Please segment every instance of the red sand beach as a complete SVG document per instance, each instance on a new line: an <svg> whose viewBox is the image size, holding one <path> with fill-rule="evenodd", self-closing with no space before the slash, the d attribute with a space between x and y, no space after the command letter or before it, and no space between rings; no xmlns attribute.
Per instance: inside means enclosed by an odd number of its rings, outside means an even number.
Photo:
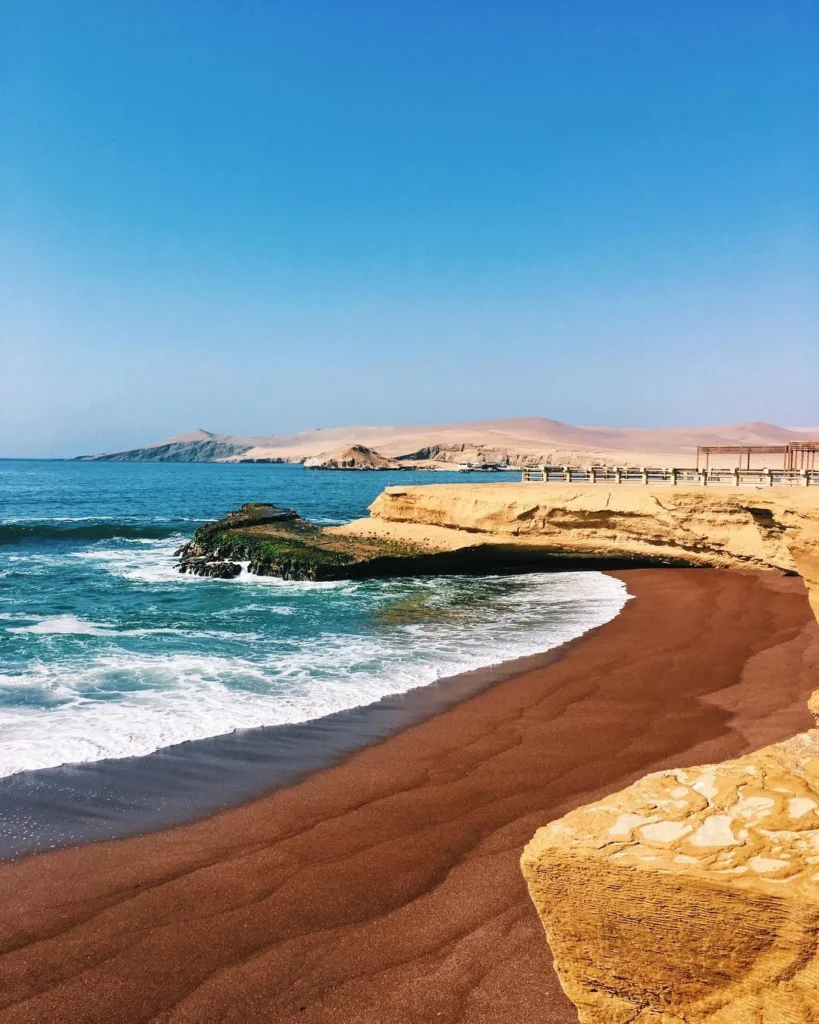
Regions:
<svg viewBox="0 0 819 1024"><path fill-rule="evenodd" d="M566 647L551 664L509 679L302 782L201 822L126 840L84 846L0 865L0 1021L4 1024L156 1024L309 1022L313 1024L560 1023L577 1020L552 971L550 954L518 869L520 850L540 824L660 767L726 759L810 726L805 700L817 683L819 635L801 579L713 570L653 569L619 573L635 598L616 619Z"/></svg>

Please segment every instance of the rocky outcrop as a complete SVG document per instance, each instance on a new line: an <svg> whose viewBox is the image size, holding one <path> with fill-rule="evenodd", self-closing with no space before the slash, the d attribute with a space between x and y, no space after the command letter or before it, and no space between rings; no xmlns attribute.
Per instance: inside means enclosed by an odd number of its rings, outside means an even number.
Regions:
<svg viewBox="0 0 819 1024"><path fill-rule="evenodd" d="M402 468L398 461L384 457L377 452L363 445L355 444L333 453L325 453L321 455L307 458L303 464L306 469L339 470L385 470Z"/></svg>
<svg viewBox="0 0 819 1024"><path fill-rule="evenodd" d="M246 503L239 510L228 513L222 520L206 524L197 530L193 539L180 547L173 555L179 559L178 572L221 579L231 579L240 575L242 568L240 561L233 560L246 558L252 563L254 554L258 557L256 537L259 528L270 527L301 521L301 517L293 510L266 503ZM243 531L252 529L256 533L250 532L244 540Z"/></svg>
<svg viewBox="0 0 819 1024"><path fill-rule="evenodd" d="M430 462L444 465L467 463L478 466L485 465L499 466L528 464L524 453L513 452L511 456L506 448L464 443L427 445L415 451L396 457L403 462Z"/></svg>
<svg viewBox="0 0 819 1024"><path fill-rule="evenodd" d="M628 485L526 484L466 484L387 488L370 507L371 517L339 528L340 532L400 540L441 550L480 545L516 545L547 552L562 559L641 563L781 570L802 575L809 586L814 609L819 613L819 488L710 488Z"/></svg>
<svg viewBox="0 0 819 1024"><path fill-rule="evenodd" d="M206 524L195 531L193 539L176 551L179 572L223 578L232 578L240 574L243 562L247 562L248 572L255 575L267 575L296 580L327 580L347 578L357 561L353 544L324 539L320 528L302 519L295 511L266 503L248 503L220 520Z"/></svg>
<svg viewBox="0 0 819 1024"><path fill-rule="evenodd" d="M734 761L652 774L619 794L577 810L539 830L524 852L521 866L545 928L564 990L577 1006L582 1024L802 1024L819 1021L819 729Z"/></svg>
<svg viewBox="0 0 819 1024"><path fill-rule="evenodd" d="M233 579L240 575L242 570L241 564L213 555L203 554L198 556L186 553L184 546L175 554L181 558L178 567L178 572L219 579Z"/></svg>
<svg viewBox="0 0 819 1024"><path fill-rule="evenodd" d="M428 547L387 537L365 537L350 535L306 521L294 511L263 503L253 503L199 528L192 539L176 551L179 572L229 579L239 575L245 562L249 574L296 580L321 581L442 573L495 571L515 567L531 567L534 555L497 546L462 547L451 551L446 549L431 551Z"/></svg>

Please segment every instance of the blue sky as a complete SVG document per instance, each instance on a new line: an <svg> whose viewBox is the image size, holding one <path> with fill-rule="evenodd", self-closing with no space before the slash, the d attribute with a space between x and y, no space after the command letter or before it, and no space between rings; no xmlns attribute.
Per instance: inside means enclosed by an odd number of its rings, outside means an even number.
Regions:
<svg viewBox="0 0 819 1024"><path fill-rule="evenodd" d="M788 424L819 425L819 9L813 0L647 0L318 2L145 0L29 2L3 13L0 125L0 455L66 455L143 443L196 426L231 433L267 433L352 423L423 423L539 414L576 423L656 426L766 419Z"/></svg>

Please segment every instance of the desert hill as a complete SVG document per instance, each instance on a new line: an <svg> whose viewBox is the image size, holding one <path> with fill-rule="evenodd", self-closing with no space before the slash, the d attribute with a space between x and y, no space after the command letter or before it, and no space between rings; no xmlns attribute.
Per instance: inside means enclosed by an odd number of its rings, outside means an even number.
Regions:
<svg viewBox="0 0 819 1024"><path fill-rule="evenodd" d="M214 433L200 429L196 429L134 449L112 453L103 453L78 457L84 461L153 461L194 462L222 461L231 456L243 453L269 439L260 437L241 437Z"/></svg>
<svg viewBox="0 0 819 1024"><path fill-rule="evenodd" d="M741 443L777 445L811 436L807 428L792 428L756 421L712 427L683 427L651 429L598 426L574 426L542 417L522 417L518 418L425 426L387 426L357 425L324 429L315 428L294 434L257 437L226 435L197 430L128 451L87 456L83 459L134 461L246 461L301 462L314 457L329 457L355 447L367 448L376 457L405 462L411 465L471 461L508 461L514 465L548 462L582 465L590 463L609 464L692 465L697 445L735 445Z"/></svg>

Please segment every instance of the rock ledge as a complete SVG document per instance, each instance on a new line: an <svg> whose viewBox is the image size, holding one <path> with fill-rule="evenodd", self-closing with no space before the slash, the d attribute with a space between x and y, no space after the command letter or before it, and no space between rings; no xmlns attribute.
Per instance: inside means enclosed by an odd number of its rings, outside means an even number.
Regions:
<svg viewBox="0 0 819 1024"><path fill-rule="evenodd" d="M819 728L733 761L651 774L622 792L575 811L539 830L524 852L522 868L551 945L560 982L577 1007L582 1024L802 1024L819 1020ZM812 702L812 711L819 709L819 693Z"/></svg>

